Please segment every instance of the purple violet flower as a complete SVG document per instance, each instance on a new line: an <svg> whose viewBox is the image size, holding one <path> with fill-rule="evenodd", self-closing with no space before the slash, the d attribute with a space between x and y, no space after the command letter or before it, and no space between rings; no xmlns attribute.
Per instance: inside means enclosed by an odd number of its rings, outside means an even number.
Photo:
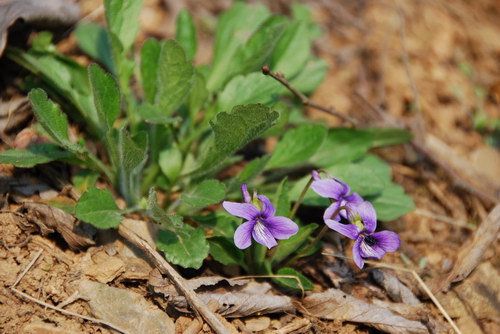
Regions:
<svg viewBox="0 0 500 334"><path fill-rule="evenodd" d="M287 217L275 216L276 210L272 203L266 196L254 194L252 199L245 184L241 187L243 198L246 203L240 203L225 201L222 204L225 210L234 216L243 218L247 220L236 229L234 236L234 241L236 246L241 249L246 249L251 245L252 239L268 248L271 248L277 245L276 239L287 239L298 232L298 228L297 224Z"/></svg>
<svg viewBox="0 0 500 334"><path fill-rule="evenodd" d="M332 199L335 201L324 211L324 217L325 222L328 220L333 220L339 222L341 218L349 219L349 210L342 210L336 217L332 217L335 212L341 207L344 206L351 210L356 206L363 202L361 196L356 193L350 194L350 187L345 183L340 180L330 176L330 177L322 180L317 171L313 171L312 174L314 180L311 185L312 189L320 196Z"/></svg>
<svg viewBox="0 0 500 334"><path fill-rule="evenodd" d="M394 252L400 247L400 238L395 232L389 231L383 231L374 233L377 223L376 211L371 203L367 201L363 201L362 203L354 207L353 213L350 218L350 224L343 224L337 221L329 219L325 222L330 228L351 239L356 240L353 249L353 257L354 261L359 268L363 268L364 264L363 258L373 258L380 259L384 256L386 252Z"/></svg>

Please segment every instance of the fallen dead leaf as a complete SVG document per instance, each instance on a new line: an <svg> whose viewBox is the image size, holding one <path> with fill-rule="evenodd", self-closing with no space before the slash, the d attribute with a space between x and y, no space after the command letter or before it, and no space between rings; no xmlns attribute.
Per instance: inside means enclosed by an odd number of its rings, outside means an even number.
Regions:
<svg viewBox="0 0 500 334"><path fill-rule="evenodd" d="M268 317L263 316L263 317L254 318L248 319L244 322L246 327L249 331L253 331L255 332L264 330L268 328L270 328L269 327L271 323L271 319Z"/></svg>
<svg viewBox="0 0 500 334"><path fill-rule="evenodd" d="M390 274L387 270L379 269L373 269L371 272L372 277L376 283L385 289L392 301L400 303L408 304L413 305L418 305L421 303L418 299L408 287L398 280L398 278Z"/></svg>
<svg viewBox="0 0 500 334"><path fill-rule="evenodd" d="M71 249L78 250L84 249L95 244L94 240L92 238L96 231L92 226L84 223L77 225L78 220L71 215L60 209L46 205L46 204L30 202L25 202L19 209L18 211L24 214L28 220L36 224L39 228L43 236L47 235L56 231L60 233Z"/></svg>
<svg viewBox="0 0 500 334"><path fill-rule="evenodd" d="M315 293L308 296L303 300L302 304L305 309L311 315L325 319L360 323L388 333L428 333L428 329L421 323L417 321L412 321L395 314L386 309L355 298L337 289L330 289L322 293Z"/></svg>
<svg viewBox="0 0 500 334"><path fill-rule="evenodd" d="M140 295L131 291L107 286L106 284L99 283L86 280L82 280L77 283L77 287L80 297L88 301L91 310L94 316L100 319L119 326L131 334L137 333L138 334L149 333L153 334L174 333L175 329L174 323L167 314L148 302Z"/></svg>
<svg viewBox="0 0 500 334"><path fill-rule="evenodd" d="M43 1L35 0L2 0L0 3L0 57L3 53L7 42L7 32L9 27L19 20L23 20L27 23L47 27L69 26L76 23L80 15L78 6L73 3L60 0L47 0Z"/></svg>

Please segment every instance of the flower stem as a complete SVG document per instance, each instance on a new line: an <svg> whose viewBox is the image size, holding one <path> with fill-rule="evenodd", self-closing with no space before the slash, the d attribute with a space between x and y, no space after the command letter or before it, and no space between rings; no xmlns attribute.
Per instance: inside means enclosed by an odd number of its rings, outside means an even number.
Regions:
<svg viewBox="0 0 500 334"><path fill-rule="evenodd" d="M285 266L289 266L295 262L298 258L302 257L309 252L314 245L320 241L329 229L329 227L325 224L321 230L313 240L298 254L297 254L288 261L286 262ZM341 210L345 210L349 209L345 206L342 206L338 208L337 209L332 216L332 218L336 217L340 212Z"/></svg>
<svg viewBox="0 0 500 334"><path fill-rule="evenodd" d="M288 218L292 219L295 215L300 205L312 183L314 179L311 177L306 185L303 190L299 197L295 203L290 213Z"/></svg>

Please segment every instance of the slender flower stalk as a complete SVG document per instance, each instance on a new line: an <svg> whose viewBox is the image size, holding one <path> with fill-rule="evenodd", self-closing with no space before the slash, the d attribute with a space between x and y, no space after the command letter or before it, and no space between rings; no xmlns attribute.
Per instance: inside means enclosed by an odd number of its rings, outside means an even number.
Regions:
<svg viewBox="0 0 500 334"><path fill-rule="evenodd" d="M243 198L245 203L240 203L225 201L222 204L225 210L234 216L243 218L247 220L236 229L234 236L234 241L236 246L241 249L247 249L252 243L252 238L269 249L277 245L276 239L287 239L298 232L298 228L297 224L287 217L275 216L276 210L274 206L267 197L256 193L251 197L246 185L244 183L241 188Z"/></svg>

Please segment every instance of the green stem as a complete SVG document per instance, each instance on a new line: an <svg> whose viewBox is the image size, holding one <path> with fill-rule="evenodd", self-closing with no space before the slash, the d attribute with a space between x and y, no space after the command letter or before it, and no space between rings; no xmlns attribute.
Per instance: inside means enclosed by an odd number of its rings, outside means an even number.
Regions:
<svg viewBox="0 0 500 334"><path fill-rule="evenodd" d="M109 181L114 184L116 182L114 173L110 170L108 166L104 165L97 157L90 153L88 153L84 155L86 159L104 174L105 174Z"/></svg>
<svg viewBox="0 0 500 334"><path fill-rule="evenodd" d="M292 219L295 215L301 203L310 187L314 179L311 177L306 185L302 191L299 197L295 203L290 213L288 218Z"/></svg>
<svg viewBox="0 0 500 334"><path fill-rule="evenodd" d="M320 241L329 229L329 227L325 224L318 235L298 254L293 257L288 261L286 262L285 266L289 266L294 263L297 259L304 256L314 245ZM348 208L344 206L342 206L338 208L337 209L332 216L332 217L336 217L340 212L342 210L348 210Z"/></svg>

